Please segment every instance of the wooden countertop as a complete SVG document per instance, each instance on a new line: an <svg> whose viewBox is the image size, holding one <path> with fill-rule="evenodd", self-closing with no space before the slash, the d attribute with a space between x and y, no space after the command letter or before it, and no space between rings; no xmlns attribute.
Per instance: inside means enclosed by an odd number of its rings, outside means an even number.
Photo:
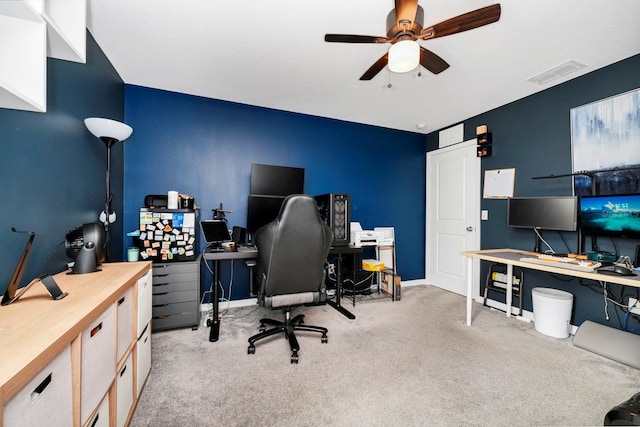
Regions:
<svg viewBox="0 0 640 427"><path fill-rule="evenodd" d="M151 262L122 262L102 264L99 272L77 275L69 275L64 272L53 277L63 292L69 293L66 297L57 301L53 300L43 285L36 283L22 295L20 299L9 305L0 307L0 403L4 404L61 351L76 338L100 315L142 276L151 268Z"/></svg>

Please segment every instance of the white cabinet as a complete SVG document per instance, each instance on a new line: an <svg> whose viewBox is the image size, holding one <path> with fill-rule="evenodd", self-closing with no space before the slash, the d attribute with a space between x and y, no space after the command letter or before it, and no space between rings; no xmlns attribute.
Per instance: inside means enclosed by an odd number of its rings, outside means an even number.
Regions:
<svg viewBox="0 0 640 427"><path fill-rule="evenodd" d="M60 274L53 277L59 286L69 296L57 301L52 300L44 286L31 286L19 301L0 309L0 348L4 357L0 367L0 426L75 426L126 425L130 420L151 367L151 359L149 327L143 329L140 339L135 336L138 319L151 316L151 297L138 297L138 290L145 292L147 280L150 286L151 262L104 263L100 272L74 275Z"/></svg>
<svg viewBox="0 0 640 427"><path fill-rule="evenodd" d="M39 112L46 112L47 56L82 63L86 63L86 0L2 0L0 4L0 41L0 57L3 65L0 69L0 108L6 108Z"/></svg>
<svg viewBox="0 0 640 427"><path fill-rule="evenodd" d="M13 15L21 15L17 11L12 15L3 15L3 11L8 5L0 0L0 40L6 41L0 44L0 55L3 65L0 69L0 107L21 110L40 112L46 112L46 90L47 68L46 41L46 22L36 14L32 14L33 19L25 19L17 18ZM23 10L29 10L26 5ZM14 2L6 2L10 5Z"/></svg>

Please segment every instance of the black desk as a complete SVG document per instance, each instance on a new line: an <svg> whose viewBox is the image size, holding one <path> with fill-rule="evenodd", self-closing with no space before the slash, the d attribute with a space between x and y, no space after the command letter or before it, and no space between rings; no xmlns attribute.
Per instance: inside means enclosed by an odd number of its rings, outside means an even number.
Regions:
<svg viewBox="0 0 640 427"><path fill-rule="evenodd" d="M354 258L354 271L355 269L355 260L356 254L361 253L363 249L362 247L357 247L349 245L350 246L343 246L331 247L329 254L332 255L336 255L337 261L337 275L336 284L335 301L330 299L326 301L330 305L350 319L355 319L355 315L350 312L341 306L342 290L342 264L343 255L352 255Z"/></svg>
<svg viewBox="0 0 640 427"><path fill-rule="evenodd" d="M214 262L213 270L214 274L213 281L213 315L209 339L210 342L216 342L219 337L220 320L219 317L219 296L218 285L219 261L223 260L246 259L250 259L257 258L258 254L257 249L244 249L240 251L218 251L204 250L203 257L204 261L210 260ZM355 315L350 312L341 306L342 288L341 265L343 256L347 254L353 255L355 261L355 255L362 252L362 247L346 246L340 246L336 247L331 247L329 254L337 256L337 279L335 300L328 299L327 303L344 315L350 319L355 319Z"/></svg>
<svg viewBox="0 0 640 427"><path fill-rule="evenodd" d="M259 252L255 249L245 249L238 251L217 251L205 250L202 257L206 260L211 260L214 262L213 275L214 273L213 282L213 315L209 339L210 342L214 342L218 340L219 336L220 319L219 318L219 289L218 284L219 264L219 260L247 259L257 258Z"/></svg>

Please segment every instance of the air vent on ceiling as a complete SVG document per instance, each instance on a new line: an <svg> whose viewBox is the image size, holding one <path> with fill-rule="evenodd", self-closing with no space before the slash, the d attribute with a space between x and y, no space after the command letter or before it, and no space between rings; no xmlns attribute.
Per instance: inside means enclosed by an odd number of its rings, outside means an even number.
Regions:
<svg viewBox="0 0 640 427"><path fill-rule="evenodd" d="M556 79L574 72L586 66L576 61L570 60L545 71L526 80L539 85L542 85Z"/></svg>

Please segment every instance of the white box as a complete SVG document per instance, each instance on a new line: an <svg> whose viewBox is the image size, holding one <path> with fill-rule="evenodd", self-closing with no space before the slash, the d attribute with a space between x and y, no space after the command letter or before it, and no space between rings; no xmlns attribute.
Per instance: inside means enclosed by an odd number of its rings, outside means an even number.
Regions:
<svg viewBox="0 0 640 427"><path fill-rule="evenodd" d="M115 310L113 304L82 333L81 350L82 357L81 397L81 424L83 425L94 411L109 388L114 378L116 369L115 358Z"/></svg>
<svg viewBox="0 0 640 427"><path fill-rule="evenodd" d="M129 346L133 340L133 325L132 321L133 317L133 308L131 294L131 287L117 300L117 352L116 361L119 362L121 360Z"/></svg>
<svg viewBox="0 0 640 427"><path fill-rule="evenodd" d="M116 426L121 427L125 426L131 409L133 405L133 368L132 353L130 353L125 363L118 373L116 380Z"/></svg>
<svg viewBox="0 0 640 427"><path fill-rule="evenodd" d="M149 323L148 325L140 338L138 339L136 347L137 372L136 381L137 395L139 398L143 386L150 372L151 366L151 326Z"/></svg>
<svg viewBox="0 0 640 427"><path fill-rule="evenodd" d="M60 352L58 356L41 371L10 400L6 404L4 408L3 425L8 426L39 426L43 425L56 426L73 426L73 415L71 354L70 347L68 346Z"/></svg>

